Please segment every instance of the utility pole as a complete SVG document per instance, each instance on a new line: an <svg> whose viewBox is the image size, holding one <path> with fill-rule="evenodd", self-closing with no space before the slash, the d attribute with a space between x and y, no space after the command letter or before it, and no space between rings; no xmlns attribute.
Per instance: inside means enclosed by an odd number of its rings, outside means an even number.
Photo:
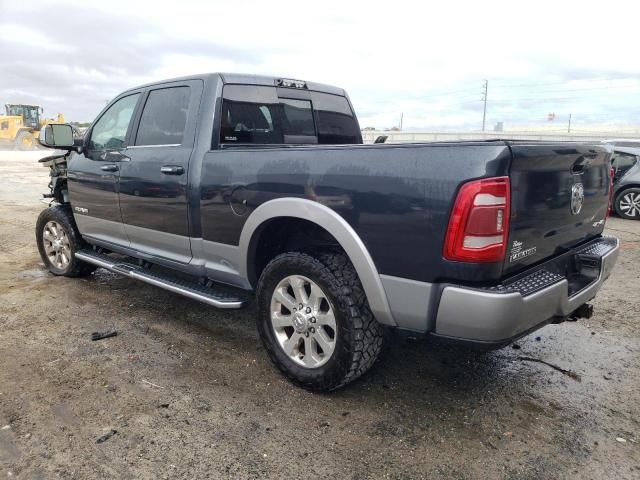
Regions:
<svg viewBox="0 0 640 480"><path fill-rule="evenodd" d="M568 133L572 132L571 131L571 123L572 115L570 112L568 122Z"/></svg>
<svg viewBox="0 0 640 480"><path fill-rule="evenodd" d="M486 111L487 107L488 87L488 80L484 80L483 91L483 99L482 97L483 105L483 112L482 129L483 133L485 131L486 123Z"/></svg>
<svg viewBox="0 0 640 480"><path fill-rule="evenodd" d="M399 128L401 131L403 127L403 112L401 112L401 113Z"/></svg>
<svg viewBox="0 0 640 480"><path fill-rule="evenodd" d="M487 96L489 92L489 80L485 80L483 85L482 88L483 89L482 96L482 100L484 104L484 106L482 109L482 131L484 132L486 126L487 120Z"/></svg>

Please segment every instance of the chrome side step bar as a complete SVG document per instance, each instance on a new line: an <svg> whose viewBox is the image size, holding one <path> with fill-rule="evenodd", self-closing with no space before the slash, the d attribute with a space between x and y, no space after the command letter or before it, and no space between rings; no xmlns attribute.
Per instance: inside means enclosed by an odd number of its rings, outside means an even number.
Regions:
<svg viewBox="0 0 640 480"><path fill-rule="evenodd" d="M202 302L220 309L240 309L248 303L248 299L212 289L195 282L190 282L173 275L146 270L137 265L129 263L105 254L99 253L93 250L85 249L75 253L76 258L119 274L133 278L164 289Z"/></svg>

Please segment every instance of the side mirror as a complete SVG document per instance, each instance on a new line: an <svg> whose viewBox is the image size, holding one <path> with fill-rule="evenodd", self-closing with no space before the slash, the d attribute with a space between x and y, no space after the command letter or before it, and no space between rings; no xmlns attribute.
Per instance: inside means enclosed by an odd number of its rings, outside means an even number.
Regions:
<svg viewBox="0 0 640 480"><path fill-rule="evenodd" d="M69 150L75 149L73 131L72 126L68 124L50 124L41 129L39 137L39 142L43 147Z"/></svg>

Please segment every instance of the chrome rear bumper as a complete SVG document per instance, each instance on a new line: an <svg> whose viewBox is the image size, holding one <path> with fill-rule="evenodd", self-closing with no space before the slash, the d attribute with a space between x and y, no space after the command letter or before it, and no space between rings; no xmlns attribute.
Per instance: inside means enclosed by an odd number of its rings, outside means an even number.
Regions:
<svg viewBox="0 0 640 480"><path fill-rule="evenodd" d="M613 237L605 237L583 249L599 260L599 272L596 279L570 296L568 279L558 275L550 285L528 294L525 289L521 291L488 289L478 289L450 286L444 288L438 305L435 328L435 335L465 341L493 344L505 344L544 325L553 319L566 317L594 297L610 274L616 262L619 251L619 240Z"/></svg>

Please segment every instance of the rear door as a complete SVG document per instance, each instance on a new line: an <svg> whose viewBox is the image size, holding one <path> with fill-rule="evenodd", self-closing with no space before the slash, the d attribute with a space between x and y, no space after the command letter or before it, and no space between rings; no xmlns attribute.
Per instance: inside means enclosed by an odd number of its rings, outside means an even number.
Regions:
<svg viewBox="0 0 640 480"><path fill-rule="evenodd" d="M130 160L121 166L119 198L124 227L133 249L182 263L187 263L191 260L190 231L188 198L188 177L189 161L193 150L199 104L202 91L202 81L195 80L160 85L149 88L145 93L143 106L137 120L137 127L133 136L134 140L125 152Z"/></svg>
<svg viewBox="0 0 640 480"><path fill-rule="evenodd" d="M608 208L610 173L610 153L603 147L565 143L553 145L543 144L517 144L511 144L513 158L510 172L511 190L511 213L510 234L505 263L505 273L514 272L565 250L583 241L597 236L602 233Z"/></svg>

